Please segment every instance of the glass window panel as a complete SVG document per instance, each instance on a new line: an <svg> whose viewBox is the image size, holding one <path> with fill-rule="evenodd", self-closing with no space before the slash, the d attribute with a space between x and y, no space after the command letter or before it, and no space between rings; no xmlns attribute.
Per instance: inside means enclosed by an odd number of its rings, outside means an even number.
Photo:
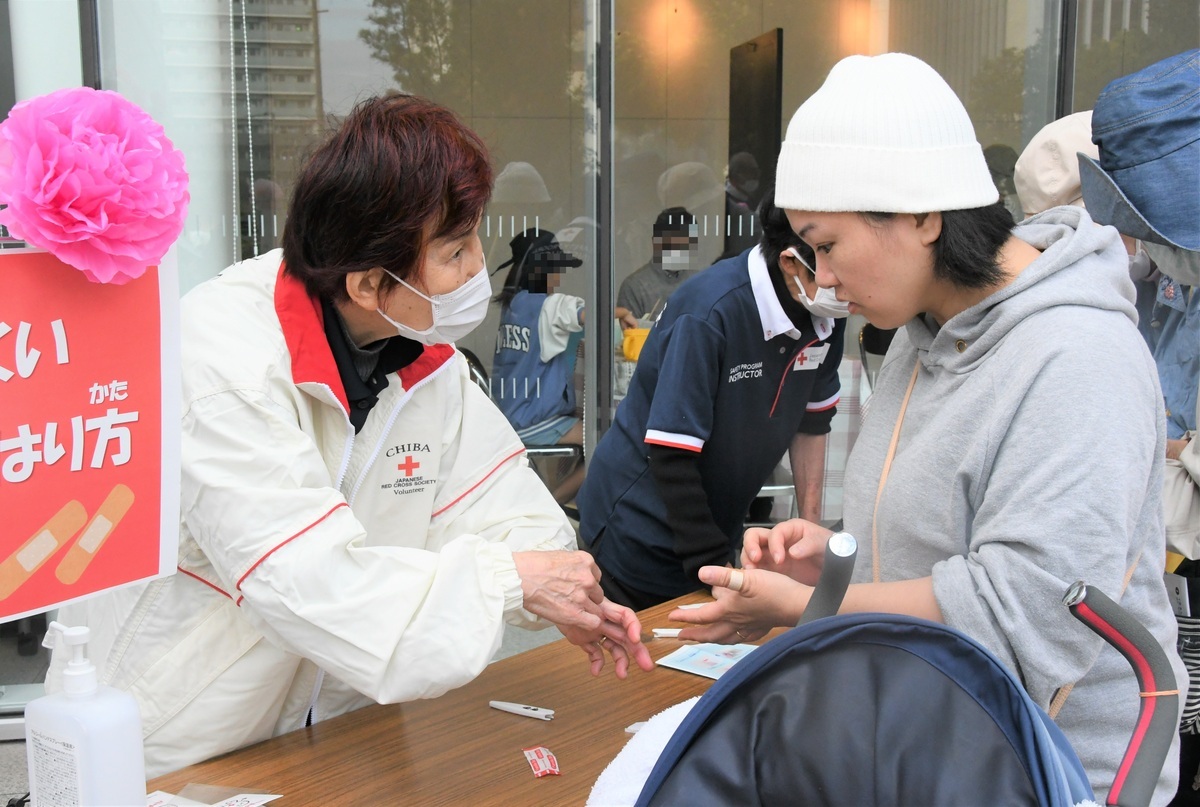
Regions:
<svg viewBox="0 0 1200 807"><path fill-rule="evenodd" d="M160 121L188 159L193 203L179 248L183 290L215 274L229 263L279 248L292 187L306 155L361 99L393 89L427 96L453 109L488 145L496 172L496 193L479 227L489 269L495 272L511 255L510 243L516 231L571 229L571 249L585 264L563 274L561 292L587 298L591 294L596 238L596 178L593 2L546 0L110 0L100 2L104 84L141 104ZM496 304L483 324L458 345L478 358L481 373L491 373L500 315ZM496 293L504 283L506 271L491 278ZM574 383L582 388L582 361Z"/></svg>
<svg viewBox="0 0 1200 807"><path fill-rule="evenodd" d="M726 218L725 197L731 173L730 127L748 123L730 119L730 49L777 28L782 30L782 103L779 131L759 134L778 143L793 112L822 82L833 65L845 55L905 51L933 65L962 99L974 123L996 181L1015 217L1021 216L1012 183L1013 162L1025 142L1054 116L1062 4L1057 0L841 0L758 0L732 3L725 0L614 0L614 162L613 279L618 301L622 282L653 260L651 223L662 208L683 203L697 216L697 248L692 272L704 271L728 246L729 225L746 225L750 220ZM833 441L826 462L829 479L840 479L851 440ZM617 355L614 372L614 398L619 402L632 365ZM830 522L840 517L840 487L827 486L824 516ZM847 338L847 359L854 359L861 318L852 318ZM845 418L853 407L851 390L846 390ZM774 481L787 481L788 474L781 468ZM764 185L774 184L770 174L759 178ZM855 433L856 424L834 425Z"/></svg>
<svg viewBox="0 0 1200 807"><path fill-rule="evenodd" d="M1076 5L1076 50L1074 68L1074 90L1071 106L1072 112L1091 109L1104 86L1114 79L1134 72L1172 55L1200 46L1200 5L1192 0L1080 0Z"/></svg>

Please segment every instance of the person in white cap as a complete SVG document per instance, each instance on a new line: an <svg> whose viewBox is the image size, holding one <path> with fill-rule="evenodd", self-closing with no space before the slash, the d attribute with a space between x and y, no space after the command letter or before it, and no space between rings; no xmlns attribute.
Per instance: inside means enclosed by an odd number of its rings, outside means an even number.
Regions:
<svg viewBox="0 0 1200 807"><path fill-rule="evenodd" d="M1081 578L1119 601L1162 645L1180 682L1187 677L1175 648L1175 622L1162 578L1165 558L1161 497L1165 435L1154 365L1138 332L1126 251L1114 229L1095 226L1081 207L1056 207L1016 227L1002 205L964 106L938 73L913 56L894 54L844 58L792 117L777 165L777 202L816 256L816 280L878 327L898 327L845 473L844 528L859 540L857 565L841 611L883 611L943 622L978 640L1019 676L1033 699L1052 714L1076 750L1100 802L1111 787L1140 709L1134 675L1124 658L1075 621L1060 601L1070 585ZM680 638L726 642L761 636L771 627L795 624L810 600L830 531L810 521L791 520L771 529L746 532L741 569L707 566L698 575L713 588L716 601L699 609L674 611L669 618L694 623ZM1152 804L1168 803L1177 779L1177 740L1161 773Z"/></svg>
<svg viewBox="0 0 1200 807"><path fill-rule="evenodd" d="M1013 180L1024 216L1029 217L1064 204L1084 207L1077 154L1082 152L1094 158L1099 156L1098 148L1091 142L1091 109L1062 117L1044 126L1029 142L1016 160Z"/></svg>

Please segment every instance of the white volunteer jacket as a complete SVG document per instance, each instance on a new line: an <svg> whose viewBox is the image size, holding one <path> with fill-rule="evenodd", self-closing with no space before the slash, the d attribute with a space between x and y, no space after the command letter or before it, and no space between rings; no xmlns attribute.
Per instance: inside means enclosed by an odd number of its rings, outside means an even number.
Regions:
<svg viewBox="0 0 1200 807"><path fill-rule="evenodd" d="M315 722L368 704L432 697L470 681L486 666L501 642L504 623L532 624L511 555L513 551L576 548L572 527L524 458L522 443L490 400L469 379L464 359L450 346L434 346L392 377L357 436L348 418L344 392L323 330L320 306L280 270L280 250L231 267L186 295L182 304L183 377L181 537L178 574L64 609L61 620L92 627L91 653L105 682L136 695L144 726L147 773L151 777L302 726L311 707ZM47 685L53 690L63 658L56 658Z"/></svg>

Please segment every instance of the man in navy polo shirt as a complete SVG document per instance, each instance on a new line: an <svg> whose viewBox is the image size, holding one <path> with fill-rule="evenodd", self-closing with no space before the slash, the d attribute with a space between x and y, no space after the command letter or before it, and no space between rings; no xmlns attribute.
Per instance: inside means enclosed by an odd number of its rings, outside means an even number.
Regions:
<svg viewBox="0 0 1200 807"><path fill-rule="evenodd" d="M639 610L700 588L696 573L701 566L734 561L748 507L785 452L789 452L799 498L822 484L825 442L840 394L838 366L842 358L846 311L829 290L818 290L811 269L811 252L795 234L769 192L759 208L763 232L759 245L698 274L675 291L644 345L627 396L618 407L614 423L597 445L578 499L581 537L603 572L602 585L608 598Z"/></svg>

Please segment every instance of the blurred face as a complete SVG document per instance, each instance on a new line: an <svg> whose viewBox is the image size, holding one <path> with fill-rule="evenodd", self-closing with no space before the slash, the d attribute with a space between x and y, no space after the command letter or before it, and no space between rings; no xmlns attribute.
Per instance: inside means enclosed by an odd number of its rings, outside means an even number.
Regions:
<svg viewBox="0 0 1200 807"><path fill-rule="evenodd" d="M450 293L464 284L471 278L485 269L483 250L476 225L469 233L458 237L433 239L427 246L423 263L419 271L406 281L429 297ZM432 310L429 302L402 285L396 285L389 293L387 299L381 302L381 307L390 317L417 330L423 330L433 325Z"/></svg>
<svg viewBox="0 0 1200 807"><path fill-rule="evenodd" d="M833 289L838 300L849 302L850 314L861 314L879 328L897 328L922 312L936 310L937 287L932 274L932 244L940 233L940 215L931 213L923 217L901 214L883 222L870 222L857 213L828 213L787 210L787 217L793 229L815 252L815 285Z"/></svg>
<svg viewBox="0 0 1200 807"><path fill-rule="evenodd" d="M653 241L655 257L661 259L662 252L689 252L696 243L696 238L690 236L686 234L668 234L663 236L654 238Z"/></svg>

